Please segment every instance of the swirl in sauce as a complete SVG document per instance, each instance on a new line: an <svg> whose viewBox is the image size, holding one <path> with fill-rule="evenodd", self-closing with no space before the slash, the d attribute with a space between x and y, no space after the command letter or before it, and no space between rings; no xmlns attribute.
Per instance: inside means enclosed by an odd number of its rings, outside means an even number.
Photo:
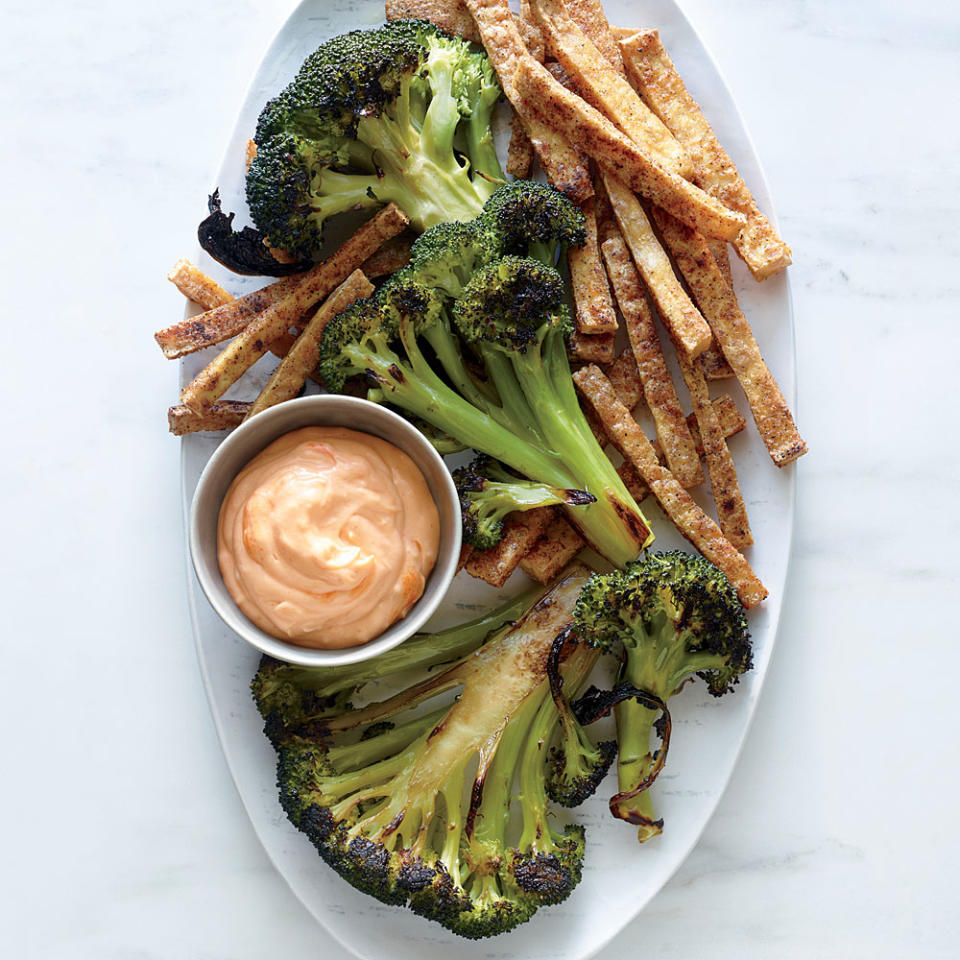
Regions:
<svg viewBox="0 0 960 960"><path fill-rule="evenodd" d="M304 647L339 648L363 644L406 615L421 595L438 553L439 515L424 478L409 456L381 438L340 427L308 427L284 435L255 457L233 480L221 507L218 528L218 561L226 586L245 616L266 632Z"/></svg>

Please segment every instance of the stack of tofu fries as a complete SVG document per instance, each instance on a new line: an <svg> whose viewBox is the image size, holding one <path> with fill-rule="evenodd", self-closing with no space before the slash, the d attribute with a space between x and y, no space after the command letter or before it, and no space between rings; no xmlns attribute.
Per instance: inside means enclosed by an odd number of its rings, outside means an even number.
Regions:
<svg viewBox="0 0 960 960"><path fill-rule="evenodd" d="M506 171L518 178L531 177L537 163L550 183L580 206L587 223L587 244L567 253L577 321L569 352L581 364L573 376L597 438L624 457L620 473L637 503L652 494L683 536L728 574L748 608L768 594L741 554L754 540L727 440L746 424L729 394L711 400L708 381L738 379L761 437L776 467L784 467L807 451L782 392L766 364L734 292L727 251L730 243L758 282L787 268L792 254L764 216L679 75L655 30L611 28L598 0L523 0L517 14L502 0L386 0L387 19L418 17L484 45L514 112ZM392 204L379 212L322 264L236 300L185 260L169 276L184 294L208 311L155 334L166 356L176 357L234 338L185 390L168 415L173 434L229 428L266 407L296 395L317 367L317 335L328 320L355 299L371 295L372 280L403 267L409 252L405 216ZM473 576L500 587L518 566L531 577L548 583L584 545L583 538L557 509L543 508L510 515L501 542L489 551L465 551L461 564ZM267 385L253 403L221 399L228 388L268 350L283 358ZM685 416L658 335L655 316L668 335L693 407ZM687 493L710 477L716 522ZM655 426L656 440L649 440L631 411L645 404ZM630 346L616 353L621 320Z"/></svg>

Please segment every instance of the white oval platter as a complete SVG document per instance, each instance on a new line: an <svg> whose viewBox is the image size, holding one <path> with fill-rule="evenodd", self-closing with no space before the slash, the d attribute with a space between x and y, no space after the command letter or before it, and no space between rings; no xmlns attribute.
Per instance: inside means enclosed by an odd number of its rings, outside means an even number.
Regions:
<svg viewBox="0 0 960 960"><path fill-rule="evenodd" d="M565 904L540 910L531 922L502 937L480 942L464 941L405 910L386 906L352 889L324 865L307 839L289 824L278 803L275 786L275 756L263 733L248 687L260 656L225 627L204 598L191 568L188 572L191 608L200 665L219 737L236 786L255 830L276 867L305 906L338 941L363 960L447 960L451 956L489 960L583 960L594 955L640 912L689 854L720 799L746 735L773 648L790 553L794 507L795 468L775 469L751 423L731 443L757 544L747 554L772 595L749 616L755 644L755 666L734 694L714 701L698 683L670 702L674 727L669 763L654 788L655 807L666 823L663 835L642 846L636 843L634 828L610 818L605 800L616 790L613 773L592 800L573 813L587 830L587 852L582 882ZM244 148L263 103L289 81L306 55L328 36L383 21L381 0L307 0L299 5L277 35L252 81L217 180L226 211L238 211L238 221L244 221ZM679 7L671 0L606 0L607 15L614 25L657 27L677 66L766 214L774 215L766 183L750 139L718 69ZM795 351L789 282L783 275L757 285L734 257L733 269L737 292L768 363L795 409ZM436 626L468 618L496 603L498 592L462 573L455 581ZM201 470L222 437L208 434L186 436L182 442L182 494L186 514ZM686 546L649 499L644 508L657 534L657 548ZM198 262L237 294L263 284L262 279L239 279L203 256ZM210 357L201 353L183 361L181 377L188 381ZM734 380L713 385L731 393L749 420L746 403ZM517 573L505 589L514 591L524 581Z"/></svg>

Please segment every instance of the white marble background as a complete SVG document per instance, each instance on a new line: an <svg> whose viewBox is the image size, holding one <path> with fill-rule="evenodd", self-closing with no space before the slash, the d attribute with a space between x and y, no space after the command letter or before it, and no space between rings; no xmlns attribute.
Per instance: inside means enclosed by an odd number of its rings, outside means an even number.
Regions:
<svg viewBox="0 0 960 960"><path fill-rule="evenodd" d="M0 926L4 956L53 960L341 960L345 955L293 898L260 849L228 777L201 688L186 609L177 443L164 434L163 412L176 391L176 370L163 362L149 334L178 315L182 304L162 276L175 258L194 249L194 229L250 72L292 4L252 0L139 4L115 1L33 4L3 2L0 47L3 387L7 405L1 477L3 628ZM960 460L955 434L958 298L960 11L943 0L686 0L686 9L725 72L764 162L785 234L794 247L801 397L798 420L813 450L801 463L795 549L780 638L755 722L731 787L693 855L639 919L602 954L603 960L624 960L651 953L662 958L946 958L960 955L957 818L957 555Z"/></svg>

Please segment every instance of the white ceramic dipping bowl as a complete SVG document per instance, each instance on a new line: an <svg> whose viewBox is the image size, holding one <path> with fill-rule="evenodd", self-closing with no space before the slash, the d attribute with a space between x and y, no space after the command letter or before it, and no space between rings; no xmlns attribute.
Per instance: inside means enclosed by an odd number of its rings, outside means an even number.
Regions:
<svg viewBox="0 0 960 960"><path fill-rule="evenodd" d="M280 660L301 665L319 667L353 663L374 657L400 644L423 626L442 600L456 572L461 544L461 522L457 493L450 474L436 450L416 428L400 416L373 402L339 395L313 395L281 403L244 422L222 441L202 472L192 501L189 534L191 555L198 580L212 607L233 631L257 649ZM440 532L437 561L426 582L424 592L405 618L397 621L380 635L358 646L326 650L298 646L274 637L257 627L241 612L223 581L217 558L217 530L220 508L231 482L247 463L281 435L309 426L345 427L382 438L408 454L423 475L439 512Z"/></svg>

